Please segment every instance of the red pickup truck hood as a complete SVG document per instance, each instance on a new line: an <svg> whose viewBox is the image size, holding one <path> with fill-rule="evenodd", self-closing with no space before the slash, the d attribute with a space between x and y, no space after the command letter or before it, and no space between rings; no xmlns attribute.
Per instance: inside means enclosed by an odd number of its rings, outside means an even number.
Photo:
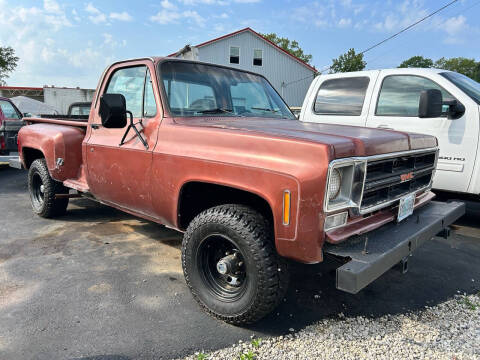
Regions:
<svg viewBox="0 0 480 360"><path fill-rule="evenodd" d="M176 122L183 125L199 127L208 127L252 132L269 136L294 138L300 140L319 143L332 146L334 158L340 158L352 156L368 156L387 153L437 147L437 141L435 137L428 135L400 132L390 130L330 124L309 123L296 120L280 120L265 118L249 118L213 117L211 118L189 118L177 119Z"/></svg>

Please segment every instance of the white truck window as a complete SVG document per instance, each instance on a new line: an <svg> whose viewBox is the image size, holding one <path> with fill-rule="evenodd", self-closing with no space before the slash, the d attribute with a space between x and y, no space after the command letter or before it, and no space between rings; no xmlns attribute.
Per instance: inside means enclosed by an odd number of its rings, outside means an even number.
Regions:
<svg viewBox="0 0 480 360"><path fill-rule="evenodd" d="M452 95L433 81L424 77L413 75L393 75L385 77L383 81L378 99L376 111L376 116L390 116L413 117L418 117L419 106L419 102L421 91L429 89L437 89L442 92L443 100L453 100Z"/></svg>
<svg viewBox="0 0 480 360"><path fill-rule="evenodd" d="M314 112L317 114L330 115L339 115L360 116L361 114L366 93L370 79L367 77L348 77L346 78L342 78L326 80L321 84L316 97L314 107Z"/></svg>
<svg viewBox="0 0 480 360"><path fill-rule="evenodd" d="M447 72L439 74L448 79L464 92L468 95L478 104L480 104L480 83L479 83L464 75L454 72Z"/></svg>

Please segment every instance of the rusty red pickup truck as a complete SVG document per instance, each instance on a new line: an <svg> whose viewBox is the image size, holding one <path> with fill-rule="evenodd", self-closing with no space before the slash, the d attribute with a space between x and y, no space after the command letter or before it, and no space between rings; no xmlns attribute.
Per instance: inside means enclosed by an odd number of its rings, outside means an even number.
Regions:
<svg viewBox="0 0 480 360"><path fill-rule="evenodd" d="M265 78L257 74L223 66L169 58L144 58L114 63L102 74L93 101L88 120L29 118L19 134L18 144L22 166L28 170L28 183L33 212L45 218L65 214L70 196L84 196L132 214L184 232L182 247L182 264L187 285L197 302L211 315L233 324L252 323L270 313L284 296L288 281L288 264L291 260L311 264L322 262L325 256L332 256L340 262L336 275L336 288L355 294L399 262L406 268L406 260L419 245L439 233L448 234L448 226L465 212L463 203L436 203L430 190L438 156L437 140L432 136L358 127L299 122L279 95Z"/></svg>

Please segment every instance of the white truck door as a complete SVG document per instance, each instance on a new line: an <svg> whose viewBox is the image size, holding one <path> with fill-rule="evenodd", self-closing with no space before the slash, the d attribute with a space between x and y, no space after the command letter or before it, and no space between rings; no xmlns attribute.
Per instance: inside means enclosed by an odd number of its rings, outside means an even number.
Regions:
<svg viewBox="0 0 480 360"><path fill-rule="evenodd" d="M467 192L475 162L479 130L478 112L476 106L472 106L473 101L449 81L439 74L434 72L424 72L420 70L416 73L412 68L411 73L400 73L396 70L382 70L376 84L367 122L367 126L371 127L386 128L402 131L429 134L437 137L440 150L437 170L434 180L433 187L437 189L459 192ZM464 105L466 110L462 117L452 120L447 118L446 114L437 118L418 118L420 92L427 89L440 89L444 100L456 99ZM444 112L449 108L445 105Z"/></svg>
<svg viewBox="0 0 480 360"><path fill-rule="evenodd" d="M320 75L312 82L303 104L299 119L307 122L328 123L348 125L365 126L367 118L370 101L378 71L365 71L340 74Z"/></svg>

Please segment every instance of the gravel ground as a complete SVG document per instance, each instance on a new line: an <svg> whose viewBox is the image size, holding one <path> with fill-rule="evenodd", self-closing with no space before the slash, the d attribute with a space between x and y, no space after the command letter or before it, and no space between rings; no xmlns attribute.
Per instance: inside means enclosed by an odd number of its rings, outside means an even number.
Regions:
<svg viewBox="0 0 480 360"><path fill-rule="evenodd" d="M265 339L253 339L251 343L240 343L228 348L205 354L198 352L185 359L238 359L242 360L261 359L447 359L480 359L480 292L475 295L457 295L455 298L433 307L426 307L420 312L395 315L388 315L378 318L355 317L347 318L341 313L335 318L324 320L297 332L293 329L289 335Z"/></svg>

